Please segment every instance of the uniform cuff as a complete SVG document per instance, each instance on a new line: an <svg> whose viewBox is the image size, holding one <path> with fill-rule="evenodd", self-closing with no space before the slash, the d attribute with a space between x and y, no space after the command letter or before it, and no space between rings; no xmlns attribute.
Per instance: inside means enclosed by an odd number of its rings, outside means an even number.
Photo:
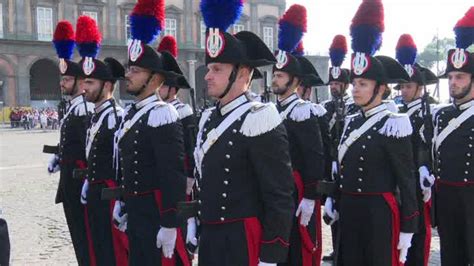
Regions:
<svg viewBox="0 0 474 266"><path fill-rule="evenodd" d="M160 218L160 223L162 227L173 228L179 227L178 226L176 211L175 209L169 209L160 212L161 220Z"/></svg>
<svg viewBox="0 0 474 266"><path fill-rule="evenodd" d="M276 239L261 242L260 259L262 261L264 261L268 263L282 263L286 261L288 256L289 244L288 242L278 237Z"/></svg>

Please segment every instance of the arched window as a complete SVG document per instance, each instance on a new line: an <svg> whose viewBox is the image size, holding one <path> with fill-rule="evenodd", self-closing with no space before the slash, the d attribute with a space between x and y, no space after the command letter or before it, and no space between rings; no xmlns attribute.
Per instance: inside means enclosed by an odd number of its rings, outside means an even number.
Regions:
<svg viewBox="0 0 474 266"><path fill-rule="evenodd" d="M60 100L61 96L60 85L60 74L58 66L56 62L50 59L40 59L33 64L30 69L30 90L31 100Z"/></svg>

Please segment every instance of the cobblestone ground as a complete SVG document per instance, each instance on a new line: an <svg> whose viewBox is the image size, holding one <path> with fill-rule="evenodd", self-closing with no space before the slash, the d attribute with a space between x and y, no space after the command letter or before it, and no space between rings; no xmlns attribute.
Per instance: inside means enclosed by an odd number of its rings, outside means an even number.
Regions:
<svg viewBox="0 0 474 266"><path fill-rule="evenodd" d="M11 258L11 265L76 265L73 250L61 205L55 205L54 200L59 174L49 175L46 171L46 166L49 156L41 153L43 144L57 144L58 132L36 130L32 131L14 130L0 127L0 207L3 212L0 216L7 220L9 227L12 251ZM435 231L432 242L430 265L440 265L439 252L439 239ZM323 232L323 254L328 254L331 249L331 236L330 229L324 225ZM324 263L325 266L332 264Z"/></svg>

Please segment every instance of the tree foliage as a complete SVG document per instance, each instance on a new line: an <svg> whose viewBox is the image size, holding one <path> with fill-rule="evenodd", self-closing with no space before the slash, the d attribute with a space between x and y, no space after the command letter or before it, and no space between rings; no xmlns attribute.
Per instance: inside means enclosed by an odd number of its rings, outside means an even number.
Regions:
<svg viewBox="0 0 474 266"><path fill-rule="evenodd" d="M417 62L423 66L432 69L436 66L438 60L440 64L439 72L443 72L446 64L447 54L449 50L455 48L455 43L454 39L450 38L444 38L438 39L435 35L431 42L418 54L417 58ZM474 46L468 47L468 51L473 52L474 50Z"/></svg>

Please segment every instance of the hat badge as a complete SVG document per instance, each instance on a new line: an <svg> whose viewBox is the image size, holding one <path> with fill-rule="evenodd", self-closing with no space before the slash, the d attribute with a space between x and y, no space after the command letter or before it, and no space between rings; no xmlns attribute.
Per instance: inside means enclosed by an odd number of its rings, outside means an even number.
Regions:
<svg viewBox="0 0 474 266"><path fill-rule="evenodd" d="M61 58L59 62L59 66L60 72L61 74L65 74L68 68L67 61L66 63L65 59Z"/></svg>
<svg viewBox="0 0 474 266"><path fill-rule="evenodd" d="M87 76L89 76L95 69L95 64L92 57L86 57L84 61L82 66L84 74Z"/></svg>
<svg viewBox="0 0 474 266"><path fill-rule="evenodd" d="M206 43L206 49L207 53L211 58L215 58L220 55L223 51L224 50L225 42L223 34L221 33L220 32L218 28L210 28L209 31L209 35L207 36Z"/></svg>
<svg viewBox="0 0 474 266"><path fill-rule="evenodd" d="M288 57L285 51L279 50L279 51L276 57L277 61L276 66L276 68L281 69L287 65L288 63Z"/></svg>
<svg viewBox="0 0 474 266"><path fill-rule="evenodd" d="M129 47L129 59L133 62L137 61L139 57L143 54L144 50L141 44L141 40L134 39L130 44Z"/></svg>
<svg viewBox="0 0 474 266"><path fill-rule="evenodd" d="M451 56L450 59L453 66L457 69L459 69L466 65L468 59L466 54L465 50L460 48L456 48L454 52Z"/></svg>
<svg viewBox="0 0 474 266"><path fill-rule="evenodd" d="M406 64L404 67L409 76L412 77L414 73L414 69L413 69L412 65Z"/></svg>
<svg viewBox="0 0 474 266"><path fill-rule="evenodd" d="M357 52L353 59L352 64L352 69L354 74L358 75L362 75L368 69L369 65L369 61L367 57L364 53Z"/></svg>
<svg viewBox="0 0 474 266"><path fill-rule="evenodd" d="M331 68L331 74L334 79L340 78L338 77L341 75L341 71L340 67L335 67Z"/></svg>

